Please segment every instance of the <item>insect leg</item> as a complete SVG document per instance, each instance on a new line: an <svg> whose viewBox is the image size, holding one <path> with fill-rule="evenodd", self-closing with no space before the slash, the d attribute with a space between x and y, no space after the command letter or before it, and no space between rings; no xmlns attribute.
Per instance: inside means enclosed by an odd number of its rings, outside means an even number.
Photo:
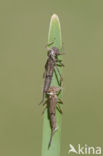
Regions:
<svg viewBox="0 0 103 156"><path fill-rule="evenodd" d="M46 103L43 109L42 114L43 115L47 107L47 105Z"/></svg>
<svg viewBox="0 0 103 156"><path fill-rule="evenodd" d="M64 65L61 61L61 59L59 63L59 64L56 65L64 67Z"/></svg>
<svg viewBox="0 0 103 156"><path fill-rule="evenodd" d="M62 83L63 79L59 70L57 65L55 63L55 66L58 72L60 77L60 80Z"/></svg>
<svg viewBox="0 0 103 156"><path fill-rule="evenodd" d="M51 42L50 42L45 46L47 47L53 44L55 42L53 41Z"/></svg>
<svg viewBox="0 0 103 156"><path fill-rule="evenodd" d="M44 100L46 101L43 103L43 106L47 105L48 100Z"/></svg>
<svg viewBox="0 0 103 156"><path fill-rule="evenodd" d="M47 51L52 50L52 49L48 47L54 43L54 41L53 41L49 43L45 46L47 50Z"/></svg>
<svg viewBox="0 0 103 156"><path fill-rule="evenodd" d="M56 106L59 112L62 114L63 112L60 106L61 105L56 104L58 105Z"/></svg>
<svg viewBox="0 0 103 156"><path fill-rule="evenodd" d="M58 103L63 104L64 104L62 100L59 98L58 101Z"/></svg>
<svg viewBox="0 0 103 156"><path fill-rule="evenodd" d="M58 54L60 55L64 55L66 53L64 52L60 53Z"/></svg>
<svg viewBox="0 0 103 156"><path fill-rule="evenodd" d="M62 62L62 60L57 59L56 62Z"/></svg>
<svg viewBox="0 0 103 156"><path fill-rule="evenodd" d="M45 92L43 92L43 94L41 102L40 101L39 105L43 103L44 101L45 96Z"/></svg>

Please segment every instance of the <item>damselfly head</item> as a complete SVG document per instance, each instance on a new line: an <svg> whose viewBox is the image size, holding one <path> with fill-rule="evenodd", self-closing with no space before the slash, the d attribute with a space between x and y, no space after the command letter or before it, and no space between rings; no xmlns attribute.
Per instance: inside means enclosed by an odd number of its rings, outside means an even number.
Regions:
<svg viewBox="0 0 103 156"><path fill-rule="evenodd" d="M53 47L52 49L54 52L56 56L60 54L59 51L60 50L56 47Z"/></svg>
<svg viewBox="0 0 103 156"><path fill-rule="evenodd" d="M54 47L48 50L48 56L54 59L60 54L59 51L60 50L56 47Z"/></svg>
<svg viewBox="0 0 103 156"><path fill-rule="evenodd" d="M58 93L61 89L61 87L51 86L48 91L47 94L51 95L55 95L58 94Z"/></svg>

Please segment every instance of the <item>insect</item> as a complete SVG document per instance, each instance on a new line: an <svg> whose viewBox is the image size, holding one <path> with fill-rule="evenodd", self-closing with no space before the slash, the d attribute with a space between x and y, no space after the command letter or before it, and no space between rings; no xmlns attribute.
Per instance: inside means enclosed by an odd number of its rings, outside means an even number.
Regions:
<svg viewBox="0 0 103 156"><path fill-rule="evenodd" d="M56 107L58 109L61 114L62 112L62 111L59 104L57 103L59 103L63 104L62 100L57 98L59 97L57 96L61 90L61 87L59 87L59 88L55 86L51 86L48 90L47 95L48 93L48 98L47 102L43 103L45 104L46 104L46 105L43 112L44 114L45 109L48 108L49 117L50 121L51 131L50 142L49 140L48 149L50 147L52 140L52 138L56 130L58 129L56 125Z"/></svg>
<svg viewBox="0 0 103 156"><path fill-rule="evenodd" d="M62 81L62 77L59 71L58 66L59 65L60 66L64 66L62 62L63 61L58 59L58 55L62 55L64 53L60 53L58 48L56 47L49 48L48 46L52 44L53 42L47 45L48 57L48 58L45 65L45 71L43 75L43 78L46 80L44 80L43 95L42 99L40 103L40 104L44 102L45 94L47 93L50 86L53 75L54 67L56 67L57 71L60 76L60 81Z"/></svg>

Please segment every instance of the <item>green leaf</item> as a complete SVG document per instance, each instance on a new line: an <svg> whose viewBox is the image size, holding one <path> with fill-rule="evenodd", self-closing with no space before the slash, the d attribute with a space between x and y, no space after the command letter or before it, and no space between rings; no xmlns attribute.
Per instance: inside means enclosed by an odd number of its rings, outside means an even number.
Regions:
<svg viewBox="0 0 103 156"><path fill-rule="evenodd" d="M52 142L50 147L48 150L48 144L50 139L51 133L50 121L48 117L48 114L47 109L44 114L43 132L42 149L42 156L59 156L60 154L60 145L61 129L61 120L62 116L58 110L56 112L57 127L58 129L53 136ZM61 31L59 19L57 15L55 13L51 18L50 25L49 29L48 42L49 43L53 41L55 42L50 46L52 47L56 46L55 47L59 48L60 52L62 49L62 44L61 35ZM57 79L60 80L60 77L58 73L55 68L56 73L55 71L53 74L53 78L52 79L51 86L56 86L60 87L58 83ZM59 67L60 73L61 71L61 67ZM61 94L58 96L61 97ZM61 56L58 57L61 58Z"/></svg>

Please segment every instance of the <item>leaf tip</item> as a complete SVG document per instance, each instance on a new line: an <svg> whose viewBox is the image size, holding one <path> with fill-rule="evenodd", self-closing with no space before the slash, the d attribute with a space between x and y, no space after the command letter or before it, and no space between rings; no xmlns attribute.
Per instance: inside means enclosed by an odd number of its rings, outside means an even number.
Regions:
<svg viewBox="0 0 103 156"><path fill-rule="evenodd" d="M53 21L55 19L59 21L58 15L57 14L53 14L51 18Z"/></svg>

